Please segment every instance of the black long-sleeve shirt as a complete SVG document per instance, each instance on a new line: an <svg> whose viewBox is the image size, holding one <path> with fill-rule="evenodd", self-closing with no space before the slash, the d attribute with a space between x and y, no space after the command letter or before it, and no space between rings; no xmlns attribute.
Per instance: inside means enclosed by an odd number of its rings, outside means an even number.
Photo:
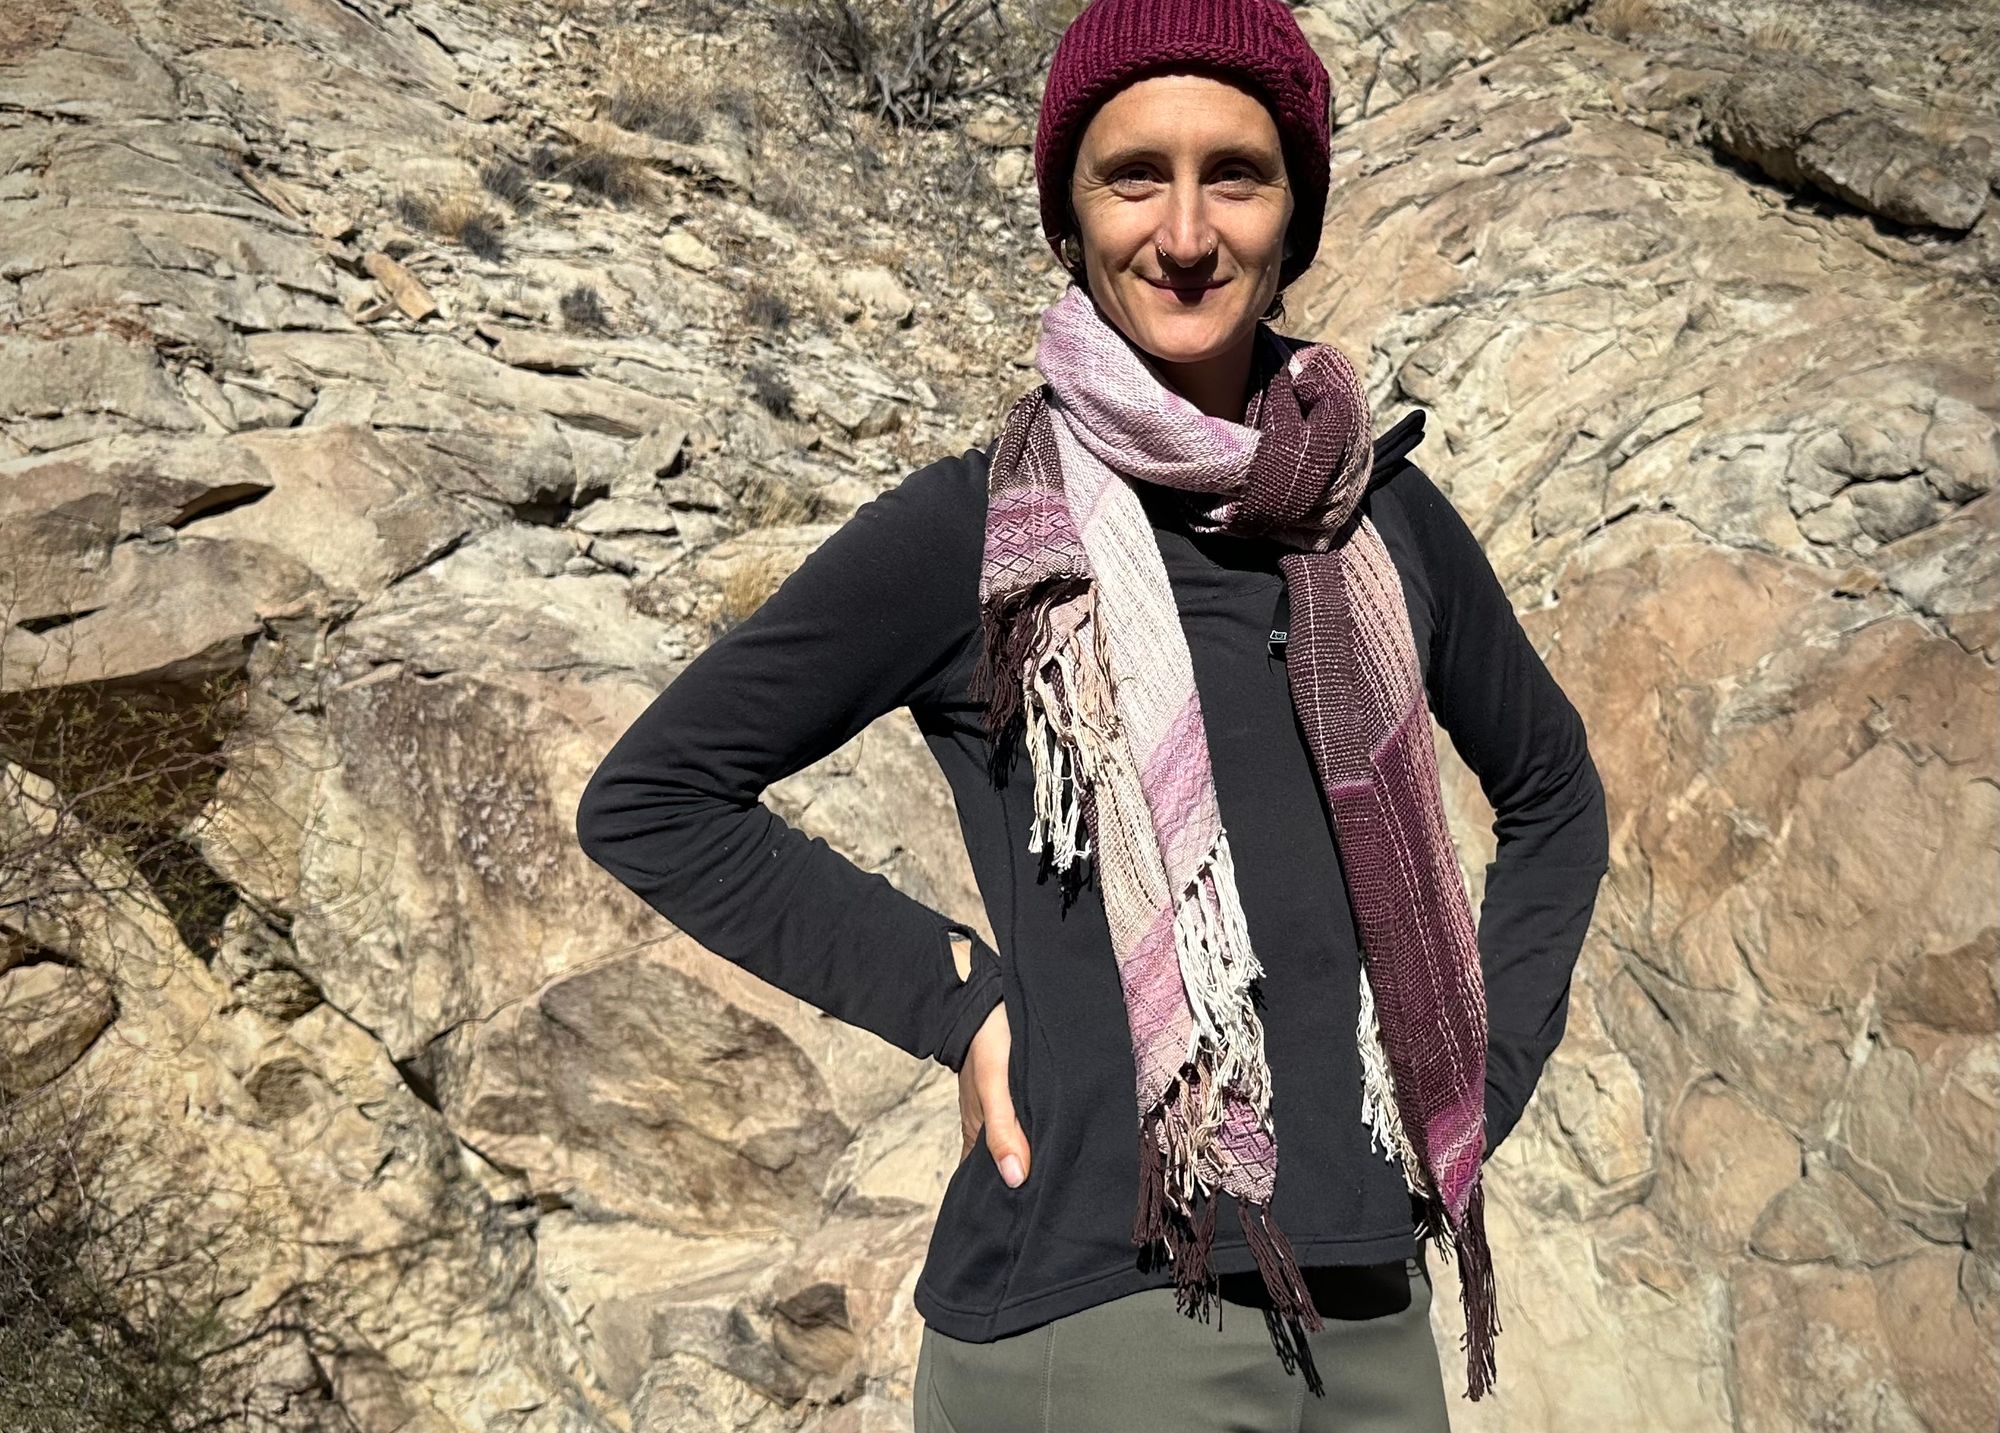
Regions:
<svg viewBox="0 0 2000 1433"><path fill-rule="evenodd" d="M1026 845L1033 809L1033 771L1023 751L999 787L988 778L984 710L966 691L980 643L977 603L990 447L931 462L858 510L751 615L697 656L620 738L587 785L576 816L579 839L590 857L708 949L824 1011L955 1070L993 1004L1006 1000L1012 1039L1008 1085L1034 1158L1025 1184L1010 1190L979 1142L949 1179L915 1295L925 1321L954 1338L984 1342L1172 1278L1164 1260L1143 1271L1128 1238L1139 1194L1135 1068L1104 908L1093 879L1068 906ZM1329 810L1312 768L1271 631L1285 586L1271 545L1188 533L1172 519L1170 496L1142 487L1188 640L1247 927L1264 969L1262 1005L1280 1156L1273 1211L1303 1265L1376 1262L1415 1254L1411 1200L1394 1159L1369 1144L1356 1042L1361 958ZM1494 806L1497 853L1487 869L1478 932L1490 1024L1485 1115L1488 1154L1516 1123L1565 1026L1570 979L1608 859L1604 798L1579 716L1539 658L1472 532L1408 452L1422 433L1420 410L1381 435L1367 505L1401 575L1431 708ZM999 948L787 824L758 799L766 787L830 753L884 712L908 705L952 790L972 866ZM1235 1220L1222 1219L1215 1230L1214 1267L1225 1274L1256 1267ZM961 982L948 940L953 929L975 936L973 974Z"/></svg>

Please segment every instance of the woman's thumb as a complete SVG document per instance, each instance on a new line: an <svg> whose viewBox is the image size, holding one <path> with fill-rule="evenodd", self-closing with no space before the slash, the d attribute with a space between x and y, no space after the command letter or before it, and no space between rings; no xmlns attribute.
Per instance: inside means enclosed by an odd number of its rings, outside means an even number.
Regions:
<svg viewBox="0 0 2000 1433"><path fill-rule="evenodd" d="M1029 1175L1031 1161L1027 1140L1014 1115L1010 1100L1000 1118L987 1118L987 1145L1004 1182L1010 1187L1019 1187Z"/></svg>

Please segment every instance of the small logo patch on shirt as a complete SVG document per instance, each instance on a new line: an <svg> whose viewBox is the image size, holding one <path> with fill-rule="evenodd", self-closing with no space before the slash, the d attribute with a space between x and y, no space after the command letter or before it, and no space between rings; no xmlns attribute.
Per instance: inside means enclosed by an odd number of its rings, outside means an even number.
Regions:
<svg viewBox="0 0 2000 1433"><path fill-rule="evenodd" d="M1287 629L1271 629L1268 638L1268 644L1270 655L1281 660L1285 657L1289 634Z"/></svg>

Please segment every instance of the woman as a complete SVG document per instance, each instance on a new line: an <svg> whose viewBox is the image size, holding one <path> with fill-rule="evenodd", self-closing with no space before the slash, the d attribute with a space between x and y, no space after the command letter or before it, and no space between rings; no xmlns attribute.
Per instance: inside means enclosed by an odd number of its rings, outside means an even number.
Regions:
<svg viewBox="0 0 2000 1433"><path fill-rule="evenodd" d="M1569 979L1607 859L1604 801L1579 717L1536 655L1473 535L1408 452L1422 432L1416 413L1376 441L1359 381L1338 349L1278 337L1263 320L1316 252L1328 177L1328 77L1280 0L1096 0L1068 28L1053 58L1035 145L1043 229L1075 280L1042 317L1041 387L1016 404L993 444L929 464L859 510L750 617L694 660L616 744L583 794L577 830L590 855L702 944L821 1009L958 1072L967 1150L947 1188L914 1300L925 1321L916 1387L918 1433L1027 1429L1446 1429L1445 1394L1430 1324L1429 1242L1461 1260L1471 1397L1491 1387L1497 1315L1482 1220L1481 1163L1518 1117L1563 1029ZM757 797L897 706L909 706L948 780L998 947L779 820ZM1476 932L1437 791L1432 713L1484 784L1499 837Z"/></svg>

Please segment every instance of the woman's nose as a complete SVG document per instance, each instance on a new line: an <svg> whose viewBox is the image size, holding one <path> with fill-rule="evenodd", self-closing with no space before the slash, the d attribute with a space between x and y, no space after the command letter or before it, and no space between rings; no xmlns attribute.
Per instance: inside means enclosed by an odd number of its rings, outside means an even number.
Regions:
<svg viewBox="0 0 2000 1433"><path fill-rule="evenodd" d="M1217 246L1216 232L1206 213L1206 198L1199 184L1186 184L1176 181L1168 197L1168 213L1154 237L1159 250L1177 267L1184 269L1197 266L1210 256Z"/></svg>

